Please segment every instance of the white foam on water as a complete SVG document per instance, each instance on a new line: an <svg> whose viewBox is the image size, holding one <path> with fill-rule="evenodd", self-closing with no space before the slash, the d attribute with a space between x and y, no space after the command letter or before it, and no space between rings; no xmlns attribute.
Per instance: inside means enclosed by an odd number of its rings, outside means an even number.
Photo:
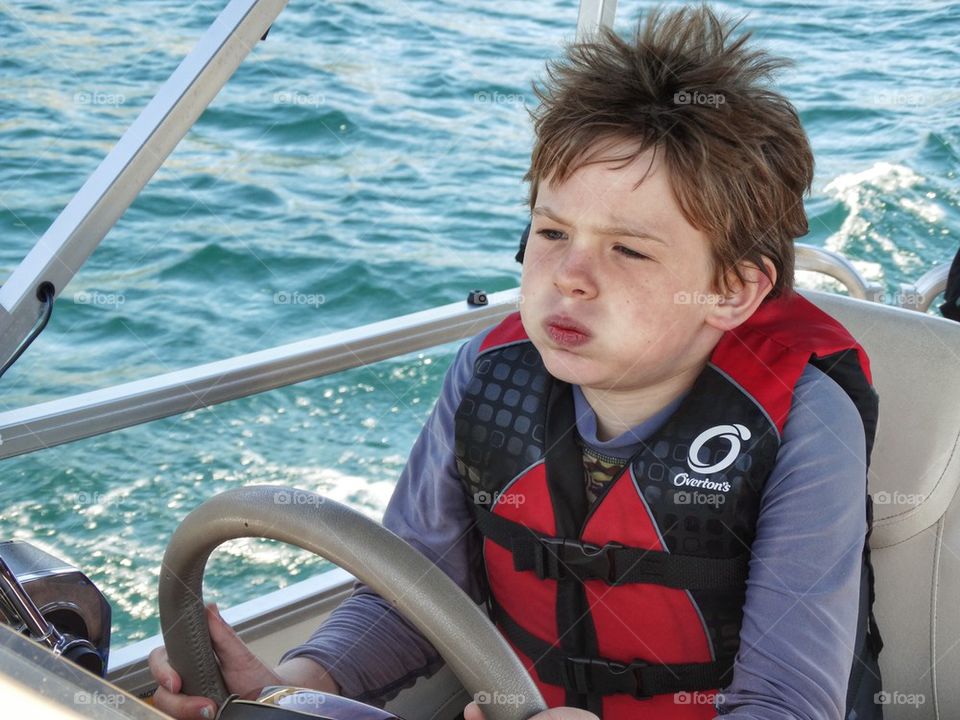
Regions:
<svg viewBox="0 0 960 720"><path fill-rule="evenodd" d="M911 252L906 252L892 239L879 232L871 219L883 211L882 204L894 202L926 221L933 222L942 217L942 210L935 204L898 196L922 183L925 179L906 166L887 162L878 162L865 170L839 175L824 187L824 193L844 204L849 212L839 230L827 239L824 247L850 257L854 265L869 279L879 279L882 274L882 268L878 263L853 259L854 254L846 251L852 240L865 237L877 245L900 268L906 268L916 263L916 258Z"/></svg>
<svg viewBox="0 0 960 720"><path fill-rule="evenodd" d="M899 201L900 206L912 213L924 221L934 225L945 218L945 213L942 207L932 202L924 202L915 200L908 198L901 198Z"/></svg>

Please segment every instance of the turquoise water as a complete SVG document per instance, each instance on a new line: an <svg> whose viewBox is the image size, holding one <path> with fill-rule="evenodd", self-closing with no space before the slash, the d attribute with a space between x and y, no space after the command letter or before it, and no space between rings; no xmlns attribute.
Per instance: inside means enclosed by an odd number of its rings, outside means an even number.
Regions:
<svg viewBox="0 0 960 720"><path fill-rule="evenodd" d="M525 105L535 101L529 84L572 37L578 13L575 2L370 2L292 3L61 296L48 329L1 382L0 409L8 409L265 348L462 299L474 286L496 291L517 285L516 240L525 222L525 184L531 137ZM115 642L138 639L156 632L156 580L163 549L178 520L205 498L229 487L258 482L285 483L323 492L379 517L454 349L450 346L3 462L0 468L0 538L20 537L50 549L87 571L113 603ZM803 241L843 252L890 291L952 255L960 242L960 52L960 5L934 2L800 3L767 1L717 5L744 14L762 44L797 61L779 85L799 108L817 154L817 176L808 206L811 232ZM109 5L83 2L0 4L0 280L15 267L210 23L223 3L155 1ZM326 565L292 548L264 542L236 542L213 558L207 593L228 606L301 579ZM620 0L617 27L624 30L647 2ZM275 301L285 295L301 298L301 305Z"/></svg>

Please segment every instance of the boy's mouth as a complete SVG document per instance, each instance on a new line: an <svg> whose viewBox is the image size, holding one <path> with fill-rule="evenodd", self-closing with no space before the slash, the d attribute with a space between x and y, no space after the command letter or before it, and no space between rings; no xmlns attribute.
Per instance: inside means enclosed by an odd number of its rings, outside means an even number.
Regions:
<svg viewBox="0 0 960 720"><path fill-rule="evenodd" d="M545 320L543 325L547 333L554 343L561 346L572 347L580 345L588 341L591 336L590 332L583 326L577 323L567 316L559 315L552 315Z"/></svg>

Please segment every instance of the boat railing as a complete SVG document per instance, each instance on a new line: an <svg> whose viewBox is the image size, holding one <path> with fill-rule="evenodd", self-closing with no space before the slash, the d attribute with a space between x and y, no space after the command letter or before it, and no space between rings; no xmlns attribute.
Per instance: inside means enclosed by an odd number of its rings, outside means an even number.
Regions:
<svg viewBox="0 0 960 720"><path fill-rule="evenodd" d="M472 336L515 310L521 300L518 288L487 294L487 305L472 305L463 301L259 351L0 413L0 460L191 411L370 364ZM852 297L878 302L887 299L880 286L866 281L847 259L837 253L805 245L798 245L797 269L824 273L840 282ZM892 298L903 308L924 312L945 287L948 266L944 264L927 273L916 284L906 285Z"/></svg>
<svg viewBox="0 0 960 720"><path fill-rule="evenodd" d="M921 312L927 312L935 299L945 291L950 265L946 263L937 266L929 271L914 283L902 283L898 291L889 296L882 285L866 279L848 259L839 253L826 249L798 243L796 247L796 269L824 274L839 282L851 297L864 300L883 303Z"/></svg>
<svg viewBox="0 0 960 720"><path fill-rule="evenodd" d="M488 294L486 305L472 306L463 301L259 351L0 413L0 459L11 457L202 408L384 360L468 337L509 314L517 307L518 291L514 290Z"/></svg>

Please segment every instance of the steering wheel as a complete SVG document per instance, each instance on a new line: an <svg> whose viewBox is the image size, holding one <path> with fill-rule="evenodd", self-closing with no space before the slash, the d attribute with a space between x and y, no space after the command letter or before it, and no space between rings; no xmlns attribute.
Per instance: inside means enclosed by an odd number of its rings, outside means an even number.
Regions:
<svg viewBox="0 0 960 720"><path fill-rule="evenodd" d="M218 494L191 512L175 531L165 552L159 586L159 608L161 627L170 662L183 679L183 693L208 697L221 705L228 695L212 646L202 601L202 580L207 559L220 544L234 538L257 537L282 541L318 554L344 568L388 601L434 645L470 695L483 693L512 698L510 703L493 703L483 706L486 720L524 720L547 708L530 675L482 610L441 570L397 535L354 510L316 494L286 487L248 486Z"/></svg>

